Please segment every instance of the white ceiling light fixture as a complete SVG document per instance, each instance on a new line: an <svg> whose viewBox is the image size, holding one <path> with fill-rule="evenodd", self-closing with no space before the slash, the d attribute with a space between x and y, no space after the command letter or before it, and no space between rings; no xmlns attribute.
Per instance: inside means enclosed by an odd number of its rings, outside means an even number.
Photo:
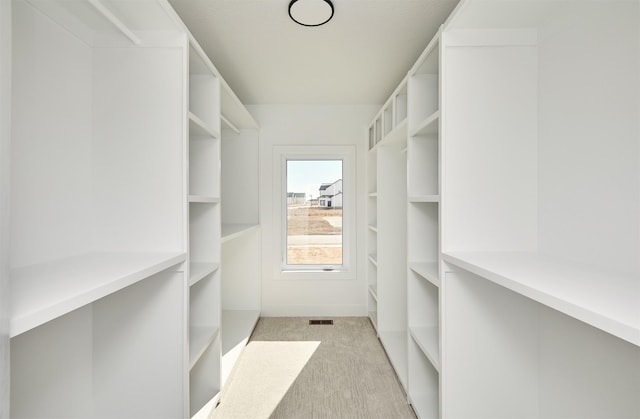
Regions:
<svg viewBox="0 0 640 419"><path fill-rule="evenodd" d="M334 10L333 3L329 0L292 0L289 4L288 11L292 20L301 25L310 27L323 25L333 18Z"/></svg>

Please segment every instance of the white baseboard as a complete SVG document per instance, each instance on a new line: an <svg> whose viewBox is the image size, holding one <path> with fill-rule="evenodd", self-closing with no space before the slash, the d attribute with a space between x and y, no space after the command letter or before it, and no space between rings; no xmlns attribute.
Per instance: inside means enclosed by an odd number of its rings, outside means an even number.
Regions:
<svg viewBox="0 0 640 419"><path fill-rule="evenodd" d="M261 316L266 317L312 317L316 316L333 317L366 317L368 313L365 305L283 305L267 306L263 305L261 309Z"/></svg>

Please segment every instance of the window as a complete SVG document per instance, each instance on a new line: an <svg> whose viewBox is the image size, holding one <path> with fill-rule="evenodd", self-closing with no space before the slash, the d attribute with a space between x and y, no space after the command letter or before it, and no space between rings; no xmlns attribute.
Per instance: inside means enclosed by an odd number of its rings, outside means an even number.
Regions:
<svg viewBox="0 0 640 419"><path fill-rule="evenodd" d="M343 236L342 232L343 214L343 160L310 160L286 159L286 195L287 203L285 253L285 265L301 267L310 266L314 268L330 269L341 268L343 263Z"/></svg>
<svg viewBox="0 0 640 419"><path fill-rule="evenodd" d="M274 171L274 226L280 230L280 234L274 234L274 275L281 279L355 279L355 264L351 259L355 254L355 146L275 146L274 151L274 167L280 167Z"/></svg>

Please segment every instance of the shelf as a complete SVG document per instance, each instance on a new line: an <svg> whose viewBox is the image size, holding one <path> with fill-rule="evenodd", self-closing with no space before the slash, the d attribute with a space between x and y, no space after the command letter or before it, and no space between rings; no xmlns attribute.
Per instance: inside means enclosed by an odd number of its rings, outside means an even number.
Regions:
<svg viewBox="0 0 640 419"><path fill-rule="evenodd" d="M413 137L420 136L426 136L436 134L439 132L439 127L440 111L438 110L429 116L418 125L409 135Z"/></svg>
<svg viewBox="0 0 640 419"><path fill-rule="evenodd" d="M191 326L189 331L190 333L189 353L190 369L194 366L208 347L217 339L220 329L217 327Z"/></svg>
<svg viewBox="0 0 640 419"><path fill-rule="evenodd" d="M439 203L440 201L440 195L416 195L414 196L409 196L408 199L410 203Z"/></svg>
<svg viewBox="0 0 640 419"><path fill-rule="evenodd" d="M221 198L217 197L202 195L189 195L189 202L192 203L220 203L220 199Z"/></svg>
<svg viewBox="0 0 640 419"><path fill-rule="evenodd" d="M222 310L222 383L224 384L247 343L260 317L260 311L256 310Z"/></svg>
<svg viewBox="0 0 640 419"><path fill-rule="evenodd" d="M410 335L424 353L434 367L436 371L440 372L439 355L439 331L437 326L431 326L429 327L410 327L409 330Z"/></svg>
<svg viewBox="0 0 640 419"><path fill-rule="evenodd" d="M508 289L577 319L640 347L640 279L638 275L622 274L572 263L531 252L446 252L443 256L444 260L489 280Z"/></svg>
<svg viewBox="0 0 640 419"><path fill-rule="evenodd" d="M240 131L233 122L232 122L226 117L222 114L221 113L220 117L223 128L227 128L233 130L236 134L240 134Z"/></svg>
<svg viewBox="0 0 640 419"><path fill-rule="evenodd" d="M216 132L211 128L201 119L193 113L189 111L189 129L190 135L201 137L209 137L213 139L220 138L220 134Z"/></svg>
<svg viewBox="0 0 640 419"><path fill-rule="evenodd" d="M371 262L371 263L377 267L378 265L377 259L377 255L375 254L370 254L368 257L368 258Z"/></svg>
<svg viewBox="0 0 640 419"><path fill-rule="evenodd" d="M369 314L369 316L371 320L375 330L377 331L377 312L373 311L370 311Z"/></svg>
<svg viewBox="0 0 640 419"><path fill-rule="evenodd" d="M11 270L12 303L11 338L86 305L173 266L185 261L186 253L91 253Z"/></svg>
<svg viewBox="0 0 640 419"><path fill-rule="evenodd" d="M222 224L222 243L226 242L233 239L237 238L250 231L254 229L259 227L259 224Z"/></svg>
<svg viewBox="0 0 640 419"><path fill-rule="evenodd" d="M378 300L377 293L377 287L374 285L370 285L368 289L369 289L369 292L373 298L377 301Z"/></svg>
<svg viewBox="0 0 640 419"><path fill-rule="evenodd" d="M191 417L191 419L209 419L213 410L218 403L220 396L219 392L215 394L213 398L206 403L202 408Z"/></svg>
<svg viewBox="0 0 640 419"><path fill-rule="evenodd" d="M190 262L190 269L189 286L192 286L205 277L210 274L218 270L220 265L217 263L210 263L194 262Z"/></svg>
<svg viewBox="0 0 640 419"><path fill-rule="evenodd" d="M377 226L374 225L370 225L368 226L369 230L370 230L376 233L378 232Z"/></svg>
<svg viewBox="0 0 640 419"><path fill-rule="evenodd" d="M394 144L405 144L407 139L407 120L404 120L399 124L389 133L383 137L381 141L376 145L380 146L388 146Z"/></svg>
<svg viewBox="0 0 640 419"><path fill-rule="evenodd" d="M410 403L413 407L419 419L437 419L439 416L437 407L439 403L438 394L439 393L435 392L429 395L410 396ZM434 410L434 405L436 407Z"/></svg>
<svg viewBox="0 0 640 419"><path fill-rule="evenodd" d="M380 339L402 385L406 390L407 376L408 371L407 366L407 358L408 354L407 349L407 333L402 331L385 332L379 331Z"/></svg>
<svg viewBox="0 0 640 419"><path fill-rule="evenodd" d="M419 275L424 278L436 287L440 287L440 283L438 267L438 262L409 262L409 268Z"/></svg>
<svg viewBox="0 0 640 419"><path fill-rule="evenodd" d="M239 130L244 129L259 129L259 124L253 117L223 78L221 76L221 99L220 97L221 114L226 119L225 124L232 123L235 129Z"/></svg>

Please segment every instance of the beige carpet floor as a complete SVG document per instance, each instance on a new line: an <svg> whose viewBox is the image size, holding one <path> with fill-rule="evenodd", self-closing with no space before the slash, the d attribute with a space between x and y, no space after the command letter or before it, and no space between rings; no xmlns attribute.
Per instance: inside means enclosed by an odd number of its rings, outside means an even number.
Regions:
<svg viewBox="0 0 640 419"><path fill-rule="evenodd" d="M309 318L261 318L248 345L245 349L221 395L220 403L211 415L212 419L377 419L411 419L415 417L371 324L367 318L334 318L334 325L308 325Z"/></svg>

